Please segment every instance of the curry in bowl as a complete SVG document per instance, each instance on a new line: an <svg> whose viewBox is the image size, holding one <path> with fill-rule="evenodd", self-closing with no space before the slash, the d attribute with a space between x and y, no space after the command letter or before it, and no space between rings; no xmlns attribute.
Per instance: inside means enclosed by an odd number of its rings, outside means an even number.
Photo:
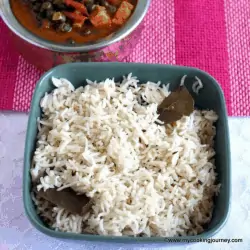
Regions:
<svg viewBox="0 0 250 250"><path fill-rule="evenodd" d="M125 24L132 14L137 4L137 0L10 0L12 10L15 16L20 23L31 32L44 39L58 43L77 44L92 42L107 37L119 29Z"/></svg>

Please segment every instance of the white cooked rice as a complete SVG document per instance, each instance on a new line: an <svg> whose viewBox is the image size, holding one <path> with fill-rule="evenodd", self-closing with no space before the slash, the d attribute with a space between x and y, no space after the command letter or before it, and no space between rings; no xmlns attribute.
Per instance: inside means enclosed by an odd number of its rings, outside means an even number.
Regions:
<svg viewBox="0 0 250 250"><path fill-rule="evenodd" d="M172 125L162 126L158 120L157 107L168 94L168 87L160 87L159 83L148 82L138 86L138 80L130 74L120 83L115 83L113 79L107 79L100 83L88 81L88 85L75 90L71 83L65 79L59 79L53 78L53 83L57 88L51 93L45 95L41 102L43 115L38 121L39 132L37 146L34 156L34 164L31 170L32 179L38 190L52 188L63 189L69 186L77 192L85 194L95 201L92 211L83 217L71 214L62 208L54 206L48 202L33 196L39 214L56 230L80 233L86 232L104 235L161 236L194 235L202 232L206 224L211 220L213 205L213 196L219 191L219 185L215 184L216 176L213 158L215 154L213 147L213 140L216 132L213 124L218 118L214 111L200 111L196 110L188 117L184 117Z"/></svg>

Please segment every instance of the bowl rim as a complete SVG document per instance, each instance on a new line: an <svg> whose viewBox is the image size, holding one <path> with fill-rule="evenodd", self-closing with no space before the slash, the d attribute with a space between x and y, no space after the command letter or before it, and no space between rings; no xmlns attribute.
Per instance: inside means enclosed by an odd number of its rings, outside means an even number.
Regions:
<svg viewBox="0 0 250 250"><path fill-rule="evenodd" d="M226 108L226 104L223 92L219 84L211 75L204 71L197 68L174 65L153 64L139 63L118 63L114 62L108 63L88 63L79 62L75 63L70 63L57 66L51 69L47 73L43 74L37 83L32 99L30 112L28 122L25 144L23 179L23 200L25 213L32 225L37 229L47 235L57 238L79 240L83 240L101 242L124 243L176 243L173 239L180 240L182 242L177 244L194 243L198 240L204 240L210 238L219 232L224 226L228 219L231 208L231 199L232 193L231 186L231 161L230 142L229 133L228 120ZM34 216L34 215L27 206L27 202L26 201L30 195L27 179L25 172L26 167L31 165L27 149L29 142L29 128L33 125L31 119L34 115L35 110L34 101L34 97L38 94L41 85L44 80L53 73L54 70L66 67L69 65L84 65L88 67L92 67L104 65L105 64L111 66L119 64L121 65L125 65L129 64L135 67L139 65L147 65L153 68L156 67L167 67L171 69L179 69L184 71L193 70L202 74L212 81L222 101L223 114L222 113L225 124L224 131L226 136L224 137L226 141L225 146L228 153L226 157L228 161L228 188L227 186L228 200L227 205L223 215L217 225L206 231L200 234L193 236L162 237L140 237L118 236L111 236L95 235L85 234L67 233L53 230L41 224Z"/></svg>
<svg viewBox="0 0 250 250"><path fill-rule="evenodd" d="M85 43L81 45L66 45L46 40L32 33L19 23L12 12L9 0L3 0L0 4L0 15L5 23L9 28L12 32L25 41L31 44L41 48L58 52L66 52L70 53L77 52L87 52L96 50L101 49L119 41L125 38L131 33L140 25L148 10L150 5L151 0L138 0L136 7L132 15L123 27L119 29L115 32L107 37L93 42Z"/></svg>

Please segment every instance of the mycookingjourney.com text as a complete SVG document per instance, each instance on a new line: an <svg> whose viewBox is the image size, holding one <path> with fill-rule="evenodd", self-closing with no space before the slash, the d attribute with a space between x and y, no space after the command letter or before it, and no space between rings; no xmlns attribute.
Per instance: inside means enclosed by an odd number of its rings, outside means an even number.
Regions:
<svg viewBox="0 0 250 250"><path fill-rule="evenodd" d="M206 239L200 238L202 239L165 239L165 242L170 243L210 243L208 244L215 243L238 243L243 242L243 239L222 239L210 238Z"/></svg>

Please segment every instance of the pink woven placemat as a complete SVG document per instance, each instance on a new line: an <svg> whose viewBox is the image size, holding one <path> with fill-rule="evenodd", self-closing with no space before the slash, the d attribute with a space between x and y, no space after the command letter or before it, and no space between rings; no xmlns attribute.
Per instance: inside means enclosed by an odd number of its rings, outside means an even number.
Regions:
<svg viewBox="0 0 250 250"><path fill-rule="evenodd" d="M162 63L167 64L175 64L198 67L208 72L218 80L224 91L229 115L238 116L250 116L250 28L249 24L250 0L152 0L150 9L144 21L146 27L140 40L133 53L124 61L133 62ZM35 84L42 72L37 69L25 61L11 46L8 39L7 28L0 19L0 110L28 111Z"/></svg>

